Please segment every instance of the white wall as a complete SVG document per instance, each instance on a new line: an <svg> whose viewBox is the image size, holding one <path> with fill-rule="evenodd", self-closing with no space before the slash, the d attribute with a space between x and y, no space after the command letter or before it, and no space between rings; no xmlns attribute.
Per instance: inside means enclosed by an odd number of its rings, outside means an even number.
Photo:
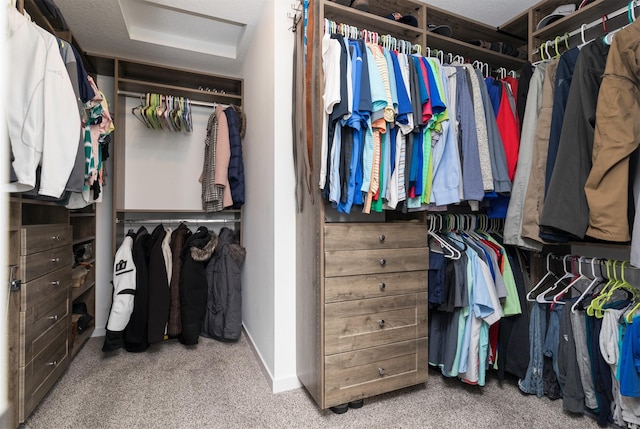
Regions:
<svg viewBox="0 0 640 429"><path fill-rule="evenodd" d="M107 177L107 185L103 187L102 203L96 204L96 244L95 255L96 259L95 314L95 329L92 336L104 336L106 332L106 325L109 314L112 298L112 290L113 259L115 251L112 247L113 219L113 167L113 156L106 161ZM113 77L98 75L97 84L106 97L111 111L113 111L115 85ZM114 154L112 142L110 149L110 155Z"/></svg>
<svg viewBox="0 0 640 429"><path fill-rule="evenodd" d="M260 357L275 393L300 386L295 369L295 212L291 125L291 98L293 34L287 29L292 25L286 14L290 11L290 3L282 1L267 1L242 71L245 92L244 99L248 128L244 142L246 193L243 240L247 251L243 280L243 323Z"/></svg>

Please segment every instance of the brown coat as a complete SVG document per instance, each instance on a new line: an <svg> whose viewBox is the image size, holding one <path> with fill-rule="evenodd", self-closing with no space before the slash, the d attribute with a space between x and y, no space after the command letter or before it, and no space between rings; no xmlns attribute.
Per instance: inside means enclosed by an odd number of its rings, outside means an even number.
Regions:
<svg viewBox="0 0 640 429"><path fill-rule="evenodd" d="M167 331L169 337L178 337L182 332L180 298L180 292L179 288L182 265L182 260L180 256L182 249L187 238L191 235L191 231L182 223L172 234L171 239L170 246L172 254L172 274L169 287L170 298L169 317Z"/></svg>
<svg viewBox="0 0 640 429"><path fill-rule="evenodd" d="M629 227L627 219L629 176L629 156L640 144L640 19L616 33L611 46L598 99L594 144L592 159L593 165L585 185L585 189L589 210L589 225L586 235L602 240L623 242L630 240Z"/></svg>

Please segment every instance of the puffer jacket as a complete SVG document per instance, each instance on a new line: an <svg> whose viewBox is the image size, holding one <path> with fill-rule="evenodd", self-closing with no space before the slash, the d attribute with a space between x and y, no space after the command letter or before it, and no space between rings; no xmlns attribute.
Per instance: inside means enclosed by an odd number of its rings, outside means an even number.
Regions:
<svg viewBox="0 0 640 429"><path fill-rule="evenodd" d="M235 109L238 108L234 106L224 110L228 123L230 146L230 157L228 171L229 184L233 203L233 209L240 209L244 203L245 194L244 171L243 162L242 147L241 128L238 114Z"/></svg>
<svg viewBox="0 0 640 429"><path fill-rule="evenodd" d="M213 253L217 243L217 237L205 227L199 227L197 231L187 239L181 253L182 261L182 266L180 284L180 299L182 331L178 338L184 345L193 345L198 343L198 338L201 330L206 309L207 297L207 281L205 273L205 268Z"/></svg>
<svg viewBox="0 0 640 429"><path fill-rule="evenodd" d="M229 228L223 227L218 238L218 245L212 258L207 265L206 272L208 287L207 309L202 332L203 336L226 342L238 341L241 333L242 314L241 287L241 269L246 256L246 250L239 244L236 233Z"/></svg>

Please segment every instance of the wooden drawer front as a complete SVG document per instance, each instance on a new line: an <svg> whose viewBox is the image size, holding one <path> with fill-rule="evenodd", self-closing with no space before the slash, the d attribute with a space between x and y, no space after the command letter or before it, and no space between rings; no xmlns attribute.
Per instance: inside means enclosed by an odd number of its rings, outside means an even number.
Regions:
<svg viewBox="0 0 640 429"><path fill-rule="evenodd" d="M72 250L70 246L66 246L20 257L20 261L21 281L28 282L41 276L57 270L63 267L71 266L73 262L72 259Z"/></svg>
<svg viewBox="0 0 640 429"><path fill-rule="evenodd" d="M72 243L72 226L64 224L50 224L46 225L34 225L21 228L21 255L27 255L44 251L59 247L67 246Z"/></svg>
<svg viewBox="0 0 640 429"><path fill-rule="evenodd" d="M29 309L25 312L20 312L21 322L21 330L24 334L24 349L26 353L29 348L36 340L48 331L54 328L59 322L67 316L69 311L68 292L63 291L48 301L45 301ZM25 353L21 359L21 364L25 364L29 362L30 358L28 360ZM35 356L36 352L31 355Z"/></svg>
<svg viewBox="0 0 640 429"><path fill-rule="evenodd" d="M50 300L52 296L57 295L60 291L68 289L71 285L71 264L65 267L26 283L22 284L21 291L21 311L25 311L29 308L43 301Z"/></svg>
<svg viewBox="0 0 640 429"><path fill-rule="evenodd" d="M427 293L422 293L380 298L376 298L327 304L325 306L325 356L340 353L407 340L419 338L427 335Z"/></svg>
<svg viewBox="0 0 640 429"><path fill-rule="evenodd" d="M337 251L325 252L325 277L330 277L356 275L412 271L420 271L428 269L428 248L407 248L405 249L392 249L349 251Z"/></svg>
<svg viewBox="0 0 640 429"><path fill-rule="evenodd" d="M343 223L324 225L325 239L324 247L325 251L344 250L389 249L412 247L427 247L427 230L425 225L419 224L366 223Z"/></svg>
<svg viewBox="0 0 640 429"><path fill-rule="evenodd" d="M428 375L427 352L427 338L402 342L325 357L325 408L372 396L413 385L426 382Z"/></svg>
<svg viewBox="0 0 640 429"><path fill-rule="evenodd" d="M422 292L427 292L427 285L428 271L414 271L410 272L370 275L325 278L325 303L368 298L379 297L402 294Z"/></svg>
<svg viewBox="0 0 640 429"><path fill-rule="evenodd" d="M42 399L62 373L68 365L68 338L65 331L59 335L37 356L27 365L21 369L21 378L23 389L24 399L24 412L25 418Z"/></svg>
<svg viewBox="0 0 640 429"><path fill-rule="evenodd" d="M54 325L39 336L32 340L27 341L25 344L23 358L21 357L20 365L25 365L33 359L33 357L41 353L44 349L47 346L59 335L64 332L68 332L70 328L70 320L68 315L66 315L58 320Z"/></svg>

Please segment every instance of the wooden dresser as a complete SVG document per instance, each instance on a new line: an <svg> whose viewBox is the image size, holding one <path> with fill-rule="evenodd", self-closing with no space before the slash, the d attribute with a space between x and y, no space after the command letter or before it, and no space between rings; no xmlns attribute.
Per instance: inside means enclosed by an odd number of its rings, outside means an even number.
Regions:
<svg viewBox="0 0 640 429"><path fill-rule="evenodd" d="M71 311L74 228L69 224L69 211L59 205L12 196L10 200L9 247L9 265L14 267L12 277L15 281L9 296L8 312L9 374L9 401L11 405L11 427L15 427L24 422L67 368L71 360Z"/></svg>
<svg viewBox="0 0 640 429"><path fill-rule="evenodd" d="M72 249L72 228L67 224L48 224L23 226L20 231L20 258L19 271L22 284L19 293L19 330L20 334L19 355L19 413L21 422L26 418L49 390L69 364L69 308L69 293L71 285Z"/></svg>
<svg viewBox="0 0 640 429"><path fill-rule="evenodd" d="M322 408L328 408L427 381L427 281L428 255L426 227L422 224L408 223L324 223L322 235L323 250L321 259L324 273L320 281L318 317L316 321L310 320L313 315L309 314L306 321L316 327L317 339L315 349L299 350L304 357L308 353L317 353L316 366L300 373L301 379ZM307 341L307 347L314 346Z"/></svg>

